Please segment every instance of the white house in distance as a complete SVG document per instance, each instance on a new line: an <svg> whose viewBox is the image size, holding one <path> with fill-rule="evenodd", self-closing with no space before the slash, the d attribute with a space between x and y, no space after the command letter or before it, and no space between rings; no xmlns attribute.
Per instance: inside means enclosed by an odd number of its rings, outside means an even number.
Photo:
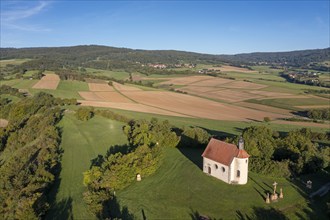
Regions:
<svg viewBox="0 0 330 220"><path fill-rule="evenodd" d="M208 144L202 155L203 159L203 172L215 177L229 184L246 184L248 179L248 161L249 155L244 149L244 142L242 136L239 140L238 147L236 145L227 143L216 139L212 138Z"/></svg>

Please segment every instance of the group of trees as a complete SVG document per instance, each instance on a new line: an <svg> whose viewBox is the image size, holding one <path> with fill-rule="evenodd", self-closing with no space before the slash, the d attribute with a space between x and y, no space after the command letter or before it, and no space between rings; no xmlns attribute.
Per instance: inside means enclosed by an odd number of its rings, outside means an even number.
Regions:
<svg viewBox="0 0 330 220"><path fill-rule="evenodd" d="M0 94L7 94L19 97L19 98L23 98L24 96L24 94L19 92L19 90L15 88L13 88L7 85L1 85L0 88Z"/></svg>
<svg viewBox="0 0 330 220"><path fill-rule="evenodd" d="M84 185L88 188L84 195L84 199L89 206L91 211L101 218L108 218L119 217L114 215L109 208L111 202L114 198L114 191L127 187L131 183L136 179L138 173L144 178L154 173L158 168L162 159L162 152L165 147L176 147L181 139L172 130L172 126L166 121L160 122L156 119L152 119L150 122L145 120L133 120L122 128L127 137L129 145L125 146L115 146L109 149L108 153L104 156L98 157L96 162L92 164L92 168L84 173Z"/></svg>
<svg viewBox="0 0 330 220"><path fill-rule="evenodd" d="M330 161L330 149L327 147L319 146L315 141L320 140L324 141L330 139L329 135L318 133L314 133L309 129L303 128L303 129L291 131L287 134L282 136L268 128L264 126L253 126L245 129L243 132L243 137L245 141L245 147L247 151L252 157L250 161L250 167L252 171L268 175L279 176L289 176L292 174L299 175L305 173L309 173L316 172L328 166Z"/></svg>
<svg viewBox="0 0 330 220"><path fill-rule="evenodd" d="M50 207L47 201L47 194L54 181L58 166L60 162L61 150L59 146L60 142L60 132L56 125L62 116L62 110L59 108L55 98L50 95L43 93L39 93L33 97L23 98L19 101L14 103L9 103L1 108L0 116L9 120L9 125L5 128L0 128L0 219L40 219Z"/></svg>
<svg viewBox="0 0 330 220"><path fill-rule="evenodd" d="M330 120L330 109L328 108L324 108L326 109L312 109L307 111L307 117L315 120Z"/></svg>

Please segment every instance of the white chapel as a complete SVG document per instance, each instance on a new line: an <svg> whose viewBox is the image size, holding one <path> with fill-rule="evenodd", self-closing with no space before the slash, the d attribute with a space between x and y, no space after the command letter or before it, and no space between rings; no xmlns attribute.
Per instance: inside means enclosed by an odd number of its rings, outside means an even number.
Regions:
<svg viewBox="0 0 330 220"><path fill-rule="evenodd" d="M248 165L249 155L244 149L244 142L241 136L238 143L238 148L236 145L227 143L216 139L212 138L208 144L202 155L203 159L203 172L215 177L229 184L246 184L248 179Z"/></svg>

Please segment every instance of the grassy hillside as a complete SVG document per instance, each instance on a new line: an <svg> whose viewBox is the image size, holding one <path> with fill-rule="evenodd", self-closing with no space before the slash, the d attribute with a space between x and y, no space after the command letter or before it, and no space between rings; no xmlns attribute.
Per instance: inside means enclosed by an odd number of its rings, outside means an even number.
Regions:
<svg viewBox="0 0 330 220"><path fill-rule="evenodd" d="M266 177L251 173L248 184L243 186L228 185L212 177L205 175L201 170L201 149L167 149L165 155L164 162L160 169L152 176L144 179L140 182L136 182L127 188L116 192L118 203L114 205L113 210L120 212L124 210L134 215L139 219L143 219L143 215L148 219L168 218L173 219L196 219L198 215L207 215L214 218L234 219L240 216L254 218L258 215L268 216L268 219L277 219L283 215L294 219L298 216L305 218L311 218L320 213L319 209L309 206L304 193L286 179ZM67 219L71 217L75 219L93 219L94 217L88 210L81 196L84 190L82 173L88 169L92 160L100 154L105 154L109 147L116 144L121 145L126 143L126 138L122 132L122 123L98 117L92 119L86 122L78 121L72 113L67 112L59 125L62 130L62 141L61 146L64 151L61 166L61 171L56 185L50 195L53 203L46 219ZM271 191L271 184L275 181L279 182L279 187L283 187L284 199L277 203L266 205L264 201L265 192ZM213 129L236 133L241 129L236 127L204 120L199 121L207 124L203 125L217 133ZM177 121L172 117L169 121L181 124L199 123L196 119ZM139 117L143 118L148 114L140 114ZM243 123L234 125L243 127ZM322 215L317 217L322 220ZM165 119L163 115L160 119Z"/></svg>
<svg viewBox="0 0 330 220"><path fill-rule="evenodd" d="M88 210L82 198L84 190L83 181L83 172L90 168L91 160L100 154L105 154L108 149L111 145L126 143L126 139L122 132L121 128L123 124L115 121L105 119L100 117L96 117L86 122L78 121L72 113L66 113L59 125L62 130L62 139L61 146L64 151L61 164L61 170L59 178L51 194L53 203L46 219L68 219L68 216L72 216L76 219L93 219L95 218Z"/></svg>
<svg viewBox="0 0 330 220"><path fill-rule="evenodd" d="M254 219L260 215L265 219L279 219L284 215L292 219L302 218L304 219L315 218L317 214L318 219L326 219L325 216L320 215L319 210L312 210L302 192L294 185L285 179L264 177L250 172L248 184L242 186L234 185L229 185L203 173L200 167L202 162L201 154L202 150L185 149L181 150L175 149L168 149L163 164L156 174L139 182L135 182L129 187L117 193L120 207L126 209L139 219L164 219L197 219L198 215L205 215L213 218L234 219L242 219L239 217ZM278 192L280 187L283 187L284 199L278 202L267 205L264 201L266 192L272 192L272 184L274 181L278 182Z"/></svg>

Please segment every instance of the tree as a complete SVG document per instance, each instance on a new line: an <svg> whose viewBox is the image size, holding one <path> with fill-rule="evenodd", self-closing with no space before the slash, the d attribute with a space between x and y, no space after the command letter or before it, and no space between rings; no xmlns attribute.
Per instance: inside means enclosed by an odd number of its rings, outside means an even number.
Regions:
<svg viewBox="0 0 330 220"><path fill-rule="evenodd" d="M90 108L79 108L76 112L76 116L78 120L87 121L93 117L94 115L94 113L92 109Z"/></svg>
<svg viewBox="0 0 330 220"><path fill-rule="evenodd" d="M247 128L244 130L242 135L245 141L245 147L247 151L252 156L263 158L266 160L270 160L273 155L276 145L275 139L274 139L272 130L264 126L254 126Z"/></svg>

